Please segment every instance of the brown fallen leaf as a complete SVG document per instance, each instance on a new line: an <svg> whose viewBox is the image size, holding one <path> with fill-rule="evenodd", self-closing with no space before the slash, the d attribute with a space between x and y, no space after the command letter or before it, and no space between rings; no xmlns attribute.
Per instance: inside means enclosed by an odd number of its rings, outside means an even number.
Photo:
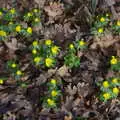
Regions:
<svg viewBox="0 0 120 120"><path fill-rule="evenodd" d="M68 67L64 65L58 69L56 73L58 75L61 77L68 76L70 76L68 72Z"/></svg>
<svg viewBox="0 0 120 120"><path fill-rule="evenodd" d="M99 38L98 37L94 38L94 42L93 43L90 47L93 49L96 49L98 45L102 48L107 48L117 42L120 41L119 37L118 39L114 38L113 38L112 34L108 34L104 36Z"/></svg>
<svg viewBox="0 0 120 120"><path fill-rule="evenodd" d="M50 2L49 6L45 6L44 9L46 13L47 11L48 15L48 16L53 17L53 18L57 16L61 16L59 15L63 14L63 4L58 2Z"/></svg>

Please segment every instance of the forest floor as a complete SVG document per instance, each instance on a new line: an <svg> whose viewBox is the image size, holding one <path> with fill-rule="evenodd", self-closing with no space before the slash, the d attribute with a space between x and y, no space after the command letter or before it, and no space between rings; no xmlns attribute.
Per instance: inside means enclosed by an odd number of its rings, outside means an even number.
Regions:
<svg viewBox="0 0 120 120"><path fill-rule="evenodd" d="M91 24L90 19L91 21L92 16L103 14L109 12L115 17L112 19L120 19L120 0L110 0L115 2L111 5L109 5L103 0L98 0L99 3L96 3L96 5L92 6L92 0L61 0L60 2L53 0L3 0L5 1L0 0L0 7L3 8L4 7L8 9L12 7L21 12L28 11L34 8L39 8L41 11L41 24L33 28L34 34L28 39L18 36L10 38L7 42L0 41L0 77L6 77L7 79L3 85L0 85L0 120L120 120L120 94L117 98L109 100L105 102L100 101L98 97L100 93L100 89L96 83L112 77L120 77L120 72L111 71L109 62L112 56L116 56L120 57L120 35L114 35L110 32L101 37L94 37L90 32ZM36 68L31 62L31 51L27 48L29 48L31 44L36 38L40 41L48 39L54 40L56 45L60 46L61 50L59 55L57 64L55 67L47 69L48 68ZM80 67L70 69L65 66L63 56L65 55L67 46L74 41L80 39L83 38L87 44L88 48L84 51L79 51L80 59ZM48 92L47 83L53 78L63 83L59 85L59 89L62 91L58 103L57 109L48 109L43 107L43 100ZM27 87L22 87L18 85L16 79L15 81L6 68L6 61L14 59L19 60L20 66L24 72L24 76L21 81L27 83Z"/></svg>

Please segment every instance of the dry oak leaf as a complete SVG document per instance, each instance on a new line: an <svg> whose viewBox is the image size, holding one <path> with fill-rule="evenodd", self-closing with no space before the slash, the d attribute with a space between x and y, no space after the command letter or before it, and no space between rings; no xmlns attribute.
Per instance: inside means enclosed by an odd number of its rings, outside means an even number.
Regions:
<svg viewBox="0 0 120 120"><path fill-rule="evenodd" d="M90 46L92 49L96 49L97 45L98 45L102 48L107 48L117 42L120 41L120 39L113 38L112 34L107 34L109 35L106 35L100 38L96 37L94 40L93 44Z"/></svg>
<svg viewBox="0 0 120 120"><path fill-rule="evenodd" d="M58 2L50 2L49 6L45 6L44 10L46 10L44 11L48 13L48 16L53 17L59 16L63 14L63 9L64 7L62 6L64 5Z"/></svg>

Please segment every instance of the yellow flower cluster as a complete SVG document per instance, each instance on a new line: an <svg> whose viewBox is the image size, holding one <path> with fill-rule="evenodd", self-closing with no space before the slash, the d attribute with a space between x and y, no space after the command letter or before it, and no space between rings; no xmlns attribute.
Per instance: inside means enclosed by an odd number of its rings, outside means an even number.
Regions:
<svg viewBox="0 0 120 120"><path fill-rule="evenodd" d="M57 88L57 83L56 79L51 79L50 82L49 86L50 88L50 93L49 91L50 95L49 98L47 100L47 105L52 108L55 107L56 107L56 103L58 99L58 97L60 94L60 92Z"/></svg>
<svg viewBox="0 0 120 120"><path fill-rule="evenodd" d="M112 78L111 81L108 82L107 80L102 83L103 88L101 89L103 93L102 95L105 101L106 101L112 98L117 97L120 92L118 85L119 85L119 81L118 80L120 79L116 78Z"/></svg>

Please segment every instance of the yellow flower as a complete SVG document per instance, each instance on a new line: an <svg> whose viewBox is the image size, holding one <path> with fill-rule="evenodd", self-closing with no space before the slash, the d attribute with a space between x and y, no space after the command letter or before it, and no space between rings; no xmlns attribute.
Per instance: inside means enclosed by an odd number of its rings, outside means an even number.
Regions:
<svg viewBox="0 0 120 120"><path fill-rule="evenodd" d="M113 78L115 79L112 79L112 83L117 84L118 83L118 79L117 78Z"/></svg>
<svg viewBox="0 0 120 120"><path fill-rule="evenodd" d="M39 63L41 61L41 57L35 57L34 60L35 63Z"/></svg>
<svg viewBox="0 0 120 120"><path fill-rule="evenodd" d="M106 88L110 87L109 86L109 82L108 81L104 81L103 83L103 87Z"/></svg>
<svg viewBox="0 0 120 120"><path fill-rule="evenodd" d="M52 43L53 42L49 39L47 40L45 40L45 45L46 45L50 46Z"/></svg>
<svg viewBox="0 0 120 120"><path fill-rule="evenodd" d="M56 90L52 90L51 95L52 97L56 97L58 94L58 92Z"/></svg>
<svg viewBox="0 0 120 120"><path fill-rule="evenodd" d="M14 23L12 22L7 23L10 25L11 25Z"/></svg>
<svg viewBox="0 0 120 120"><path fill-rule="evenodd" d="M86 42L85 43L82 39L80 42L79 40L79 45L81 46L85 46Z"/></svg>
<svg viewBox="0 0 120 120"><path fill-rule="evenodd" d="M16 74L20 76L21 74L22 76L22 72L19 70L17 70Z"/></svg>
<svg viewBox="0 0 120 120"><path fill-rule="evenodd" d="M110 93L104 93L103 96L105 100L111 99L109 98L111 97Z"/></svg>
<svg viewBox="0 0 120 120"><path fill-rule="evenodd" d="M13 14L15 14L16 11L13 7L11 10L10 8L10 13Z"/></svg>
<svg viewBox="0 0 120 120"><path fill-rule="evenodd" d="M74 45L72 44L70 44L69 47L70 49L74 49Z"/></svg>
<svg viewBox="0 0 120 120"><path fill-rule="evenodd" d="M16 28L16 32L20 32L21 30L21 26L19 25L17 26L16 26L15 30Z"/></svg>
<svg viewBox="0 0 120 120"><path fill-rule="evenodd" d="M103 17L101 17L100 20L100 22L105 22L105 18Z"/></svg>
<svg viewBox="0 0 120 120"><path fill-rule="evenodd" d="M2 85L4 83L3 79L0 79L0 84Z"/></svg>
<svg viewBox="0 0 120 120"><path fill-rule="evenodd" d="M51 49L52 53L54 54L58 54L59 50L60 50L58 46L53 46Z"/></svg>
<svg viewBox="0 0 120 120"><path fill-rule="evenodd" d="M34 20L35 22L39 22L41 20L39 18L35 18Z"/></svg>
<svg viewBox="0 0 120 120"><path fill-rule="evenodd" d="M113 65L118 63L117 57L116 59L115 56L112 56L112 59L110 61L111 65L112 63Z"/></svg>
<svg viewBox="0 0 120 120"><path fill-rule="evenodd" d="M28 26L27 31L29 34L32 34L32 29L33 28L29 27Z"/></svg>
<svg viewBox="0 0 120 120"><path fill-rule="evenodd" d="M16 68L17 65L14 63L10 66L13 68Z"/></svg>
<svg viewBox="0 0 120 120"><path fill-rule="evenodd" d="M27 15L29 17L33 16L32 15L32 13L28 12Z"/></svg>
<svg viewBox="0 0 120 120"><path fill-rule="evenodd" d="M103 28L99 28L98 31L99 33L103 33L104 32Z"/></svg>
<svg viewBox="0 0 120 120"><path fill-rule="evenodd" d="M36 9L32 10L36 13L38 12L38 9Z"/></svg>
<svg viewBox="0 0 120 120"><path fill-rule="evenodd" d="M114 94L118 94L119 92L119 90L116 86L114 89L113 87L113 92Z"/></svg>
<svg viewBox="0 0 120 120"><path fill-rule="evenodd" d="M3 13L0 11L0 15L1 17Z"/></svg>
<svg viewBox="0 0 120 120"><path fill-rule="evenodd" d="M53 106L55 105L55 101L51 99L47 99L47 101L48 105Z"/></svg>
<svg viewBox="0 0 120 120"><path fill-rule="evenodd" d="M120 20L117 21L117 26L120 26Z"/></svg>
<svg viewBox="0 0 120 120"><path fill-rule="evenodd" d="M38 46L38 41L33 41L32 45L35 47Z"/></svg>
<svg viewBox="0 0 120 120"><path fill-rule="evenodd" d="M56 83L57 83L55 79L51 79L50 83L54 85L56 85Z"/></svg>
<svg viewBox="0 0 120 120"><path fill-rule="evenodd" d="M51 67L53 64L54 60L51 58L46 58L45 60L45 64L47 67Z"/></svg>
<svg viewBox="0 0 120 120"><path fill-rule="evenodd" d="M106 16L109 17L111 15L108 13L106 13Z"/></svg>
<svg viewBox="0 0 120 120"><path fill-rule="evenodd" d="M34 48L32 51L33 54L36 54L37 52L36 48L35 50Z"/></svg>
<svg viewBox="0 0 120 120"><path fill-rule="evenodd" d="M6 36L6 32L2 30L0 30L0 36L5 37Z"/></svg>

